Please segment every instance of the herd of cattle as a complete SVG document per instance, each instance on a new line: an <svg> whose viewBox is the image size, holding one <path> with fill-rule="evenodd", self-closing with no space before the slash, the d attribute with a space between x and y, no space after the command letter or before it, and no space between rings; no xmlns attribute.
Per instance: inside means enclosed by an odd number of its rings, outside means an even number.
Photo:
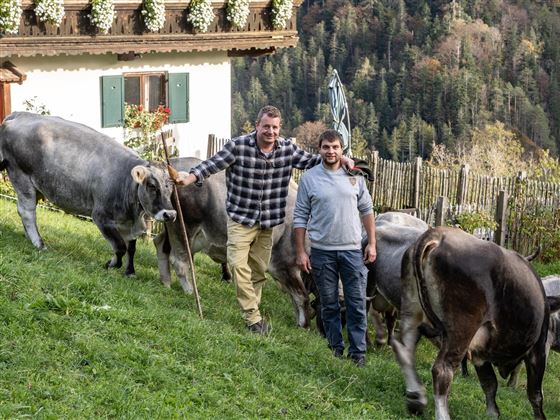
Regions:
<svg viewBox="0 0 560 420"><path fill-rule="evenodd" d="M497 382L493 366L505 378L511 374L510 383L515 382L521 361L525 363L527 374L527 393L536 418L544 418L542 384L549 349L560 351L560 277L554 276L540 280L524 257L453 228L430 228L422 221L406 214L391 212L376 217L377 261L369 267L368 288L368 303L377 323L378 342L381 338L380 314L384 314L390 343L405 379L407 404L410 413L421 413L427 405L426 393L416 371L415 354L419 338L424 335L437 346L439 351L432 368L436 419L448 419L447 397L454 372L465 359L472 361L485 394L488 415L498 416L499 411L495 401ZM137 237L146 231L146 216L165 222L165 230L155 240L161 281L169 287L172 266L185 292L191 293L192 289L185 260L186 252L180 239L176 212L171 203L172 185L164 166L144 161L134 152L91 128L58 118L25 113L13 113L5 119L0 129L0 170L6 170L18 196L17 207L27 238L40 250L45 246L36 226L36 203L42 196L71 214L90 215L115 252L105 267L119 268L126 253L125 275L134 275L134 256ZM202 186L181 187L178 191L184 219L193 252L204 252L221 265L227 279L226 248L225 176L221 173L210 177ZM320 303L312 277L297 270L293 242L292 215L298 186L292 183L289 191L286 223L274 229L272 256L268 271L291 297L299 326L308 328L313 312L318 318L317 323L320 329ZM186 171L200 161L194 158L177 158L172 163L175 168ZM400 318L400 335L392 335L397 313Z"/></svg>

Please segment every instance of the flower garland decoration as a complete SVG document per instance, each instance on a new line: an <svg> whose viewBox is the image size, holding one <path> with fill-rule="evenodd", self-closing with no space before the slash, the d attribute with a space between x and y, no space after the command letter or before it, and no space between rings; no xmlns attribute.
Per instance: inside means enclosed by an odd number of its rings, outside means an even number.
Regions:
<svg viewBox="0 0 560 420"><path fill-rule="evenodd" d="M107 34L112 26L115 16L115 9L114 5L113 0L91 0L92 10L89 16L91 23L99 29L103 34Z"/></svg>
<svg viewBox="0 0 560 420"><path fill-rule="evenodd" d="M58 26L62 23L62 20L65 14L64 7L64 0L35 0L35 13L40 21L52 24Z"/></svg>
<svg viewBox="0 0 560 420"><path fill-rule="evenodd" d="M21 13L21 5L20 0L7 0L0 3L0 32L3 32L11 34L15 34L18 32Z"/></svg>
<svg viewBox="0 0 560 420"><path fill-rule="evenodd" d="M189 7L189 13L188 11L187 21L191 23L195 29L201 32L207 32L208 28L214 19L214 14L213 9L211 4L211 0L191 0Z"/></svg>
<svg viewBox="0 0 560 420"><path fill-rule="evenodd" d="M141 13L144 17L144 21L147 28L152 32L156 32L163 28L165 21L165 9L164 0L143 0L143 8Z"/></svg>
<svg viewBox="0 0 560 420"><path fill-rule="evenodd" d="M288 22L292 16L293 4L293 0L272 0L272 24L274 29L282 29L286 28Z"/></svg>
<svg viewBox="0 0 560 420"><path fill-rule="evenodd" d="M232 23L232 25L240 29L245 27L249 13L250 13L249 6L249 0L229 0L227 4L226 13L227 20Z"/></svg>

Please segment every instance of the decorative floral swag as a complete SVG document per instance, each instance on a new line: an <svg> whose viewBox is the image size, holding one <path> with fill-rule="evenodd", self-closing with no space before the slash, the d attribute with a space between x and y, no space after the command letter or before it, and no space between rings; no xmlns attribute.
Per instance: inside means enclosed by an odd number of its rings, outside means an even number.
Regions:
<svg viewBox="0 0 560 420"><path fill-rule="evenodd" d="M156 32L163 28L165 21L165 9L164 0L143 0L143 7L141 13L144 18L144 22L148 30L152 32Z"/></svg>
<svg viewBox="0 0 560 420"><path fill-rule="evenodd" d="M293 5L293 0L272 0L272 24L274 29L285 29L292 15Z"/></svg>
<svg viewBox="0 0 560 420"><path fill-rule="evenodd" d="M18 32L20 20L21 12L21 5L20 0L5 0L0 2L0 33L5 32L3 33L14 34Z"/></svg>
<svg viewBox="0 0 560 420"><path fill-rule="evenodd" d="M35 0L35 13L40 21L58 26L61 24L65 14L64 7L64 0Z"/></svg>
<svg viewBox="0 0 560 420"><path fill-rule="evenodd" d="M91 4L92 8L91 13L89 17L93 25L98 28L101 33L107 34L112 26L113 22L115 18L115 9L113 0L91 0Z"/></svg>
<svg viewBox="0 0 560 420"><path fill-rule="evenodd" d="M214 14L212 5L210 0L191 0L188 10L187 21L191 23L194 29L200 32L205 33L214 19Z"/></svg>
<svg viewBox="0 0 560 420"><path fill-rule="evenodd" d="M250 13L249 4L249 0L229 0L227 4L226 11L226 16L228 21L235 27L241 29L245 27L249 13Z"/></svg>

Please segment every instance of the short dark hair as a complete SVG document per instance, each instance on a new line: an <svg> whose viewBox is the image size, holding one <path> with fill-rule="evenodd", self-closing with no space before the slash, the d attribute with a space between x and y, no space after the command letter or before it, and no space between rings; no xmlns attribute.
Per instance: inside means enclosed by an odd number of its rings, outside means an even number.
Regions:
<svg viewBox="0 0 560 420"><path fill-rule="evenodd" d="M320 135L318 144L319 150L322 146L323 141L332 142L339 140L341 147L343 147L343 140L341 135L337 130L331 129L329 129L325 131Z"/></svg>
<svg viewBox="0 0 560 420"><path fill-rule="evenodd" d="M281 113L279 109L271 105L267 105L260 109L260 110L257 116L256 123L258 124L263 116L266 115L272 118L280 118L281 121Z"/></svg>

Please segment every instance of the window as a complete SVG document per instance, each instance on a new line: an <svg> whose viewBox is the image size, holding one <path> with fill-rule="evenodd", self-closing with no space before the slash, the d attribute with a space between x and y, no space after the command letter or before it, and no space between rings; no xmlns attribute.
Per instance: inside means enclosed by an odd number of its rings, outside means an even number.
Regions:
<svg viewBox="0 0 560 420"><path fill-rule="evenodd" d="M102 127L118 127L123 125L124 115L124 103L142 105L153 112L160 105L165 105L171 109L169 123L180 123L189 121L189 73L158 73L126 73L122 75L101 77L101 96L102 100L101 107Z"/></svg>
<svg viewBox="0 0 560 420"><path fill-rule="evenodd" d="M124 99L127 104L142 105L146 109L153 111L157 109L159 105L167 106L165 85L166 75L163 73L150 73L148 74L124 74Z"/></svg>

